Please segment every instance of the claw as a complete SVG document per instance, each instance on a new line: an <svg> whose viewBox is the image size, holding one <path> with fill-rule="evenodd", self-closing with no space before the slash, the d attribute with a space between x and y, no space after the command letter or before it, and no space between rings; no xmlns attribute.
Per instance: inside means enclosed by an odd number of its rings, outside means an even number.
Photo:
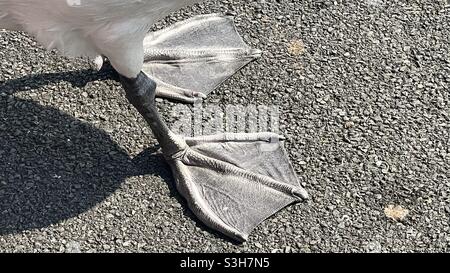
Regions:
<svg viewBox="0 0 450 273"><path fill-rule="evenodd" d="M204 94L200 92L193 92L192 96L197 98L204 99L208 97Z"/></svg>

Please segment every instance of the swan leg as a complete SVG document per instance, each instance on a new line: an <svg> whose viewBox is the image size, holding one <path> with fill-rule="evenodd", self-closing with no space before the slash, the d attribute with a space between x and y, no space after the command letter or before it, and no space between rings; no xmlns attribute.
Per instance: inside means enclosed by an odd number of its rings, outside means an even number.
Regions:
<svg viewBox="0 0 450 273"><path fill-rule="evenodd" d="M136 108L148 123L161 146L162 151L170 166L175 179L176 186L181 195L185 198L190 209L203 223L211 228L220 232L237 241L245 241L253 229L263 221L289 204L303 200L308 198L308 194L301 186L282 144L283 138L277 134L269 133L237 134L232 133L190 138L183 138L172 133L160 116L157 109L155 100L157 85L154 81L150 80L145 73L139 73L137 77L133 78L120 77L128 99Z"/></svg>

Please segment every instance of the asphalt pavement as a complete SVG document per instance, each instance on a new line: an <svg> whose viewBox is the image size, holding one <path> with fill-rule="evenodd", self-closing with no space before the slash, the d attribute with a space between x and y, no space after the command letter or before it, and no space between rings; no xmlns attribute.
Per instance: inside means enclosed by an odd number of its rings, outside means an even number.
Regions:
<svg viewBox="0 0 450 273"><path fill-rule="evenodd" d="M279 130L287 139L285 145L300 180L311 196L311 200L290 206L263 222L244 244L237 244L201 224L188 209L185 202L175 190L170 170L160 154L150 131L135 109L126 101L123 90L109 69L97 73L88 60L65 58L44 50L25 34L0 31L0 252L416 252L449 251L450 245L450 0L388 0L340 1L260 0L256 1L224 0L206 2L173 14L154 28L158 29L197 14L220 13L232 15L246 42L263 51L263 56L246 67L209 96L204 105L217 104L224 109L230 105L279 106ZM169 121L173 115L174 103L162 102L159 106Z"/></svg>

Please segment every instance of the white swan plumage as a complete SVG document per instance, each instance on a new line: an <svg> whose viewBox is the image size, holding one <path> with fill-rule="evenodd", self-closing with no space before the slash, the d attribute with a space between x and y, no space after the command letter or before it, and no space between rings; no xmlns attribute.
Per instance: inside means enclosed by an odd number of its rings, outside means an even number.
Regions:
<svg viewBox="0 0 450 273"><path fill-rule="evenodd" d="M146 34L154 23L171 13L184 7L203 0L0 0L0 29L24 31L35 37L37 41L49 49L57 49L61 54L74 57L85 56L94 58L100 55L107 56L112 65L121 75L131 78L136 77L142 68L143 58L143 41Z"/></svg>

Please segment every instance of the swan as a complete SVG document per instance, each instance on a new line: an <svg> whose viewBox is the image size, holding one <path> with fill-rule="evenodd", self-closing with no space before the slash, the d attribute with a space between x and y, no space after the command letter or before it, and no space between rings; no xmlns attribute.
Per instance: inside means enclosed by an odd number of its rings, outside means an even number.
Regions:
<svg viewBox="0 0 450 273"><path fill-rule="evenodd" d="M148 33L151 26L169 13L202 0L0 0L0 28L26 32L32 35L48 49L55 49L67 56L107 57L113 67L118 73L127 98L148 123L160 145L163 153L173 172L177 189L186 200L189 207L198 218L208 226L238 241L246 241L252 230L264 220L291 203L307 199L309 195L301 186L282 144L284 138L275 133L229 133L196 137L185 137L174 134L162 119L157 110L155 97L159 96L184 102L193 103L197 97L203 97L242 67L259 56L260 52L247 46L238 34L231 18L213 14L197 16L157 32Z"/></svg>
<svg viewBox="0 0 450 273"><path fill-rule="evenodd" d="M95 59L99 56L106 56L118 73L128 78L135 78L139 73L143 65L144 57L143 40L153 24L169 14L186 6L200 2L203 0L0 0L0 28L26 32L33 36L38 42L48 49L56 49L63 55L72 57L85 56Z"/></svg>
<svg viewBox="0 0 450 273"><path fill-rule="evenodd" d="M214 14L196 16L188 20L178 23L171 27L154 33L147 33L154 23L173 12L203 0L33 0L0 0L0 29L4 29L27 32L48 49L55 49L63 55L71 57L85 56L95 60L98 69L102 67L104 56L108 59L114 69L121 75L127 78L135 78L141 70L158 83L156 96L187 103L193 103L203 98L238 70L259 56L261 52L248 47L239 35L231 18Z"/></svg>

